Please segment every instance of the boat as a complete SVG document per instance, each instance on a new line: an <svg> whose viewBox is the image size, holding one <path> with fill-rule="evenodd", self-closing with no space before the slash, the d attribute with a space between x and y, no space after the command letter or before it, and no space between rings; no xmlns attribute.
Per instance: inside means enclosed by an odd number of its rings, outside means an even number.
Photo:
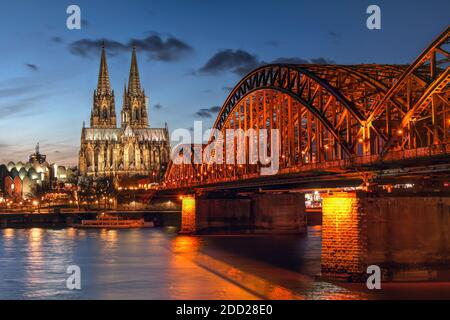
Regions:
<svg viewBox="0 0 450 320"><path fill-rule="evenodd" d="M101 228L114 229L137 228L150 228L154 227L154 223L152 221L148 222L144 221L144 219L123 219L117 215L113 215L105 213L101 213L97 215L95 220L81 220L81 224L76 224L72 226L79 228Z"/></svg>

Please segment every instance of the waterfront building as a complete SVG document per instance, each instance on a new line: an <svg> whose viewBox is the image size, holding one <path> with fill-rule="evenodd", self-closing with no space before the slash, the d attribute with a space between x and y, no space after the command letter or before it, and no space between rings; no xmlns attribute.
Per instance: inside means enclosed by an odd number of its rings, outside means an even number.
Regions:
<svg viewBox="0 0 450 320"><path fill-rule="evenodd" d="M37 144L35 152L29 156L29 161L25 163L21 161L15 162L11 161L6 164L0 164L0 189L6 196L14 198L34 198L39 191L45 192L56 188L59 183L68 183L76 181L77 173L77 168L68 168L54 164L49 164L46 160L46 156L40 153L39 148L39 144Z"/></svg>

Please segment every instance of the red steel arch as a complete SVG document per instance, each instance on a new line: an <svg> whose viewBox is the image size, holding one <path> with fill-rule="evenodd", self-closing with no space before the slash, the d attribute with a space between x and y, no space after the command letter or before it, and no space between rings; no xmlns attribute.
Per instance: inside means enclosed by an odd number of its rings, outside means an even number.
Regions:
<svg viewBox="0 0 450 320"><path fill-rule="evenodd" d="M232 90L222 107L213 126L225 134L227 129L257 130L268 129L278 129L281 135L280 162L280 173L312 165L344 160L352 162L359 157L378 156L380 162L390 151L411 150L450 142L450 77L448 48L450 29L448 28L409 66L367 64L363 65L317 65L273 64L260 67L247 74ZM261 164L235 164L211 164L169 165L165 178L166 187L184 186L234 179L244 179L260 172ZM248 151L250 142L246 137L244 148Z"/></svg>

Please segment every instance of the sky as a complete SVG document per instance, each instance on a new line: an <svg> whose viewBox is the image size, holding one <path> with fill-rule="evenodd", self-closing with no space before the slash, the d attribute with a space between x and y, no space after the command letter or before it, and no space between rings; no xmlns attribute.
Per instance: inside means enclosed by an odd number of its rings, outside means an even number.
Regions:
<svg viewBox="0 0 450 320"><path fill-rule="evenodd" d="M65 165L77 164L80 135L83 121L89 122L93 91L96 87L100 57L100 43L105 42L111 83L116 95L116 113L120 114L124 82L128 79L132 44L137 46L141 82L149 99L150 127L163 127L166 121L170 131L180 128L192 129L194 120L202 120L205 128L211 126L230 91L248 71L262 64L279 61L349 64L368 63L393 64L406 64L412 62L432 40L449 25L450 5L449 0L342 0L338 1L268 0L174 0L140 1L70 0L10 1L0 0L0 162L25 161L38 141L49 162ZM67 16L66 9L71 3L81 7L81 30L69 30L66 25ZM381 30L368 30L366 9L373 3L381 8Z"/></svg>

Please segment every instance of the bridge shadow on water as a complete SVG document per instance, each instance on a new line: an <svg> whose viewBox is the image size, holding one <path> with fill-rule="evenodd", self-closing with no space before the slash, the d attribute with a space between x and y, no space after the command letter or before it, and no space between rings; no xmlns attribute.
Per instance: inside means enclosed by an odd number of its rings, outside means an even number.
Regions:
<svg viewBox="0 0 450 320"><path fill-rule="evenodd" d="M307 234L300 235L214 235L190 237L179 236L174 239L182 246L175 246L179 252L189 253L190 257L200 266L264 299L367 299L366 294L347 289L342 286L319 280L315 277L320 274L321 238L321 226L309 226Z"/></svg>
<svg viewBox="0 0 450 320"><path fill-rule="evenodd" d="M264 264L290 271L313 277L320 273L321 236L321 226L309 227L307 234L273 235L230 235L204 236L202 240L202 245L200 250L204 253L221 260L224 259L235 262L239 261L243 262L243 268L258 264Z"/></svg>

